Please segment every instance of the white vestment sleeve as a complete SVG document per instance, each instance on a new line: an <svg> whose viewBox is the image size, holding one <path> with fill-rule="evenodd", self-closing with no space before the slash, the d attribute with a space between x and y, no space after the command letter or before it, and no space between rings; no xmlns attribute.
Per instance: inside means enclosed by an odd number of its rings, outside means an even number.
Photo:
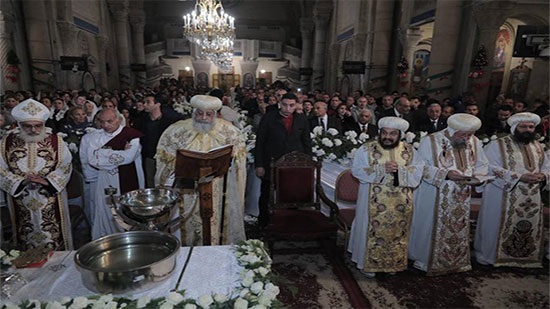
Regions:
<svg viewBox="0 0 550 309"><path fill-rule="evenodd" d="M413 159L410 165L404 166L398 166L398 182L400 187L408 187L415 188L419 185L421 181L423 176L424 162L420 158L417 152L413 148Z"/></svg>
<svg viewBox="0 0 550 309"><path fill-rule="evenodd" d="M433 159L432 146L437 147L437 146L432 145L432 136L427 136L421 140L418 152L418 156L425 164L423 169L424 171L423 180L427 183L432 185L436 187L439 187L444 184L444 181L449 170L445 168L440 168Z"/></svg>
<svg viewBox="0 0 550 309"><path fill-rule="evenodd" d="M356 150L352 166L352 174L362 183L382 183L386 175L385 169L383 164L377 164L373 166L370 166L369 161L369 155L366 147L363 146Z"/></svg>
<svg viewBox="0 0 550 309"><path fill-rule="evenodd" d="M140 154L141 156L141 146L138 138L130 140L130 145L129 149L121 150L117 150L107 149L101 148L93 150L93 155L89 157L89 164L101 170L110 170L116 168L121 165L129 164L135 161Z"/></svg>
<svg viewBox="0 0 550 309"><path fill-rule="evenodd" d="M21 182L25 179L22 176L15 174L10 171L9 167L4 158L5 152L0 155L0 188L12 196L15 196L17 192L16 193L17 188L21 185ZM4 150L5 146L6 139L0 141L1 149ZM19 193L23 192L21 190Z"/></svg>
<svg viewBox="0 0 550 309"><path fill-rule="evenodd" d="M58 157L58 163L56 169L49 173L46 177L50 184L55 188L58 193L64 190L68 182L69 182L72 170L72 155L66 143L62 139L61 137L57 136L58 140L58 150L59 148Z"/></svg>
<svg viewBox="0 0 550 309"><path fill-rule="evenodd" d="M503 159L501 154L500 147L498 140L494 140L484 148L487 157L492 158L491 165L490 163L489 170L491 175L495 176L494 180L492 180L492 184L499 188L503 190L510 191L514 188L519 181L521 175L513 170L503 168Z"/></svg>

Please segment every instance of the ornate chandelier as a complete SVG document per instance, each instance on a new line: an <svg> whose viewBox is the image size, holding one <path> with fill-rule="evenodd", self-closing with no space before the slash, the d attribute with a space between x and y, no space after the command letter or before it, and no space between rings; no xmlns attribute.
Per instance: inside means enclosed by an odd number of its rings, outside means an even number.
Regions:
<svg viewBox="0 0 550 309"><path fill-rule="evenodd" d="M220 0L197 0L194 10L189 14L183 16L184 22L184 34L188 40L200 46L203 55L223 71L229 70L231 66L233 57L233 46L235 35L234 18L225 13Z"/></svg>

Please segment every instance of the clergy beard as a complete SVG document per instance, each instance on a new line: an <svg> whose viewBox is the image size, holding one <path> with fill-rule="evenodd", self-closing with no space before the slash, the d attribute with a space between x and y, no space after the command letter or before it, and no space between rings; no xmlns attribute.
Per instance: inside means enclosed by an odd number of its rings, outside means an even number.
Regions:
<svg viewBox="0 0 550 309"><path fill-rule="evenodd" d="M195 120L193 120L193 128L200 133L206 133L210 132L213 128L215 123L215 120L212 120L212 122L199 122Z"/></svg>
<svg viewBox="0 0 550 309"><path fill-rule="evenodd" d="M47 134L44 128L40 133L39 133L35 135L28 134L28 133L21 129L21 130L19 133L19 137L23 140L28 143L36 143L41 141L45 139L47 135Z"/></svg>
<svg viewBox="0 0 550 309"><path fill-rule="evenodd" d="M458 149L465 149L466 147L466 141L462 140L457 140L459 141L451 141L451 146L452 144L453 148Z"/></svg>
<svg viewBox="0 0 550 309"><path fill-rule="evenodd" d="M399 140L398 139L390 144L384 144L385 141L390 141L391 143L391 139L385 138L381 138L383 137L379 136L379 144L383 147L381 148L388 149L392 149L398 146L399 142Z"/></svg>
<svg viewBox="0 0 550 309"><path fill-rule="evenodd" d="M536 138L536 134L533 132L521 132L521 133L517 130L516 129L513 136L516 141L520 143L527 144L534 142Z"/></svg>

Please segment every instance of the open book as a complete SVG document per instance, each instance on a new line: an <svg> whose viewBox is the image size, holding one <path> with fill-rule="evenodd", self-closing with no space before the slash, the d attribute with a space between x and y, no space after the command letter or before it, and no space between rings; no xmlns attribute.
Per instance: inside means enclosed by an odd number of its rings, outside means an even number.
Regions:
<svg viewBox="0 0 550 309"><path fill-rule="evenodd" d="M200 178L206 176L203 174L207 168L209 169L211 174L215 176L215 177L223 175L227 172L231 163L231 158L233 146L231 145L223 145L223 146L212 148L207 152L195 151L183 149L177 150L176 158L175 177L178 178L198 180Z"/></svg>

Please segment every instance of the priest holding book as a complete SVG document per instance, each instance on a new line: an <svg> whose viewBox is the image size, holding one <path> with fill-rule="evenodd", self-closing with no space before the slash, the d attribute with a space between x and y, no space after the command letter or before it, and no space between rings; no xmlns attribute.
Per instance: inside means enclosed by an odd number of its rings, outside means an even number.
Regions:
<svg viewBox="0 0 550 309"><path fill-rule="evenodd" d="M194 109L192 118L174 123L166 129L160 138L156 152L157 171L155 177L155 184L162 186L173 186L176 179L176 157L178 150L184 149L191 151L207 153L213 149L229 145L233 145L232 161L224 183L224 177L217 177L212 180L212 186L213 214L211 220L211 245L234 244L245 239L243 213L244 215L244 199L246 180L246 149L245 138L241 132L229 122L216 116L217 112L222 106L222 102L218 98L206 95L195 95L190 102ZM186 245L201 245L208 242L203 241L202 230L202 220L200 214L200 203L197 190L184 190L182 202L178 205L182 222L180 230L182 243Z"/></svg>

